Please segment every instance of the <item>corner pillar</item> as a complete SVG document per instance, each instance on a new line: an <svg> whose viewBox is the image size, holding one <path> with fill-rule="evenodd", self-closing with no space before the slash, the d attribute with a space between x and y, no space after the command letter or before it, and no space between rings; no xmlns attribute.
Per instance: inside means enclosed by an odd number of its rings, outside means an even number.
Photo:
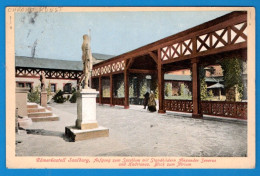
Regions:
<svg viewBox="0 0 260 176"><path fill-rule="evenodd" d="M102 78L100 75L99 80L99 103L101 106L102 102L102 95L103 97L102 92Z"/></svg>
<svg viewBox="0 0 260 176"><path fill-rule="evenodd" d="M164 108L164 70L161 68L163 67L161 59L161 49L158 49L158 61L157 68L158 72L157 70L158 80L158 94L159 104L159 108L158 113L164 113L166 112Z"/></svg>

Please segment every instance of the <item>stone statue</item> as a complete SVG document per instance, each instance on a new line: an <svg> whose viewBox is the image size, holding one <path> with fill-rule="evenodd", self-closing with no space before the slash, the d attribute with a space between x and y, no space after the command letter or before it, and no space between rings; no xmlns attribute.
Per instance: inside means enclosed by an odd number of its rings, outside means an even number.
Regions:
<svg viewBox="0 0 260 176"><path fill-rule="evenodd" d="M41 71L40 79L41 83L41 92L45 92L46 90L45 85L46 79L43 71Z"/></svg>
<svg viewBox="0 0 260 176"><path fill-rule="evenodd" d="M88 89L89 87L88 82L91 75L92 67L93 67L92 62L93 58L92 60L92 55L90 45L90 37L87 34L83 35L83 41L81 49L82 47L82 54L83 70L83 74L82 76L86 79L82 79L84 80L84 85L84 89Z"/></svg>

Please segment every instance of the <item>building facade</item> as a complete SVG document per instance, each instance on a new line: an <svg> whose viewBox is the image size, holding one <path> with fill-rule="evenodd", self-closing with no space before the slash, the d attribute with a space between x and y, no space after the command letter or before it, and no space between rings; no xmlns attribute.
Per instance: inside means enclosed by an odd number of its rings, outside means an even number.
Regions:
<svg viewBox="0 0 260 176"><path fill-rule="evenodd" d="M77 85L82 73L82 61L75 61L61 60L41 58L34 58L22 56L15 56L16 78L16 87L27 87L31 89L29 90L40 88L41 83L40 80L40 76L42 71L44 72L46 79L45 85L47 89L54 93L60 90L64 91L65 94L70 94L73 88L76 88ZM93 60L94 64L101 62L114 56L108 55L93 53Z"/></svg>

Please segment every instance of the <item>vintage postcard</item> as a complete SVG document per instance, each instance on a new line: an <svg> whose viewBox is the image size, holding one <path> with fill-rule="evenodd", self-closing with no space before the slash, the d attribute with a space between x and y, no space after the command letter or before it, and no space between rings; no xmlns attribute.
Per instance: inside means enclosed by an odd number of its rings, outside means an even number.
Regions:
<svg viewBox="0 0 260 176"><path fill-rule="evenodd" d="M6 7L6 158L7 168L152 168L255 168L255 9L251 7Z"/></svg>

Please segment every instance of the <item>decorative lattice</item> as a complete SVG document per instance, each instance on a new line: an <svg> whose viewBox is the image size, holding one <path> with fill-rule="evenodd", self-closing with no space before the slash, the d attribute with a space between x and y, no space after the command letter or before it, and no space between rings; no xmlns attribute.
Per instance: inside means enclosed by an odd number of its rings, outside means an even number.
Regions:
<svg viewBox="0 0 260 176"><path fill-rule="evenodd" d="M206 52L212 50L223 47L227 47L233 45L243 42L247 42L247 23L245 22L244 22L232 25L227 25L227 26L217 30L212 31L192 37L193 38L184 39L183 41L172 44L161 48L161 58L164 62L171 59L175 59L194 54L202 52ZM196 51L194 51L193 45L196 45Z"/></svg>
<svg viewBox="0 0 260 176"><path fill-rule="evenodd" d="M81 77L82 73L82 71L77 71L53 70L44 70L29 68L16 68L16 77L40 77L42 70L44 73L46 78L59 79L79 79Z"/></svg>
<svg viewBox="0 0 260 176"><path fill-rule="evenodd" d="M162 48L161 52L161 56L162 60L166 60L171 59L178 58L178 57L192 54L192 41L193 40L189 39L182 42L176 43L172 45Z"/></svg>
<svg viewBox="0 0 260 176"><path fill-rule="evenodd" d="M92 76L96 76L105 75L110 73L123 71L125 68L125 62L124 60L122 61L118 61L111 64L106 65L93 69L92 74Z"/></svg>

